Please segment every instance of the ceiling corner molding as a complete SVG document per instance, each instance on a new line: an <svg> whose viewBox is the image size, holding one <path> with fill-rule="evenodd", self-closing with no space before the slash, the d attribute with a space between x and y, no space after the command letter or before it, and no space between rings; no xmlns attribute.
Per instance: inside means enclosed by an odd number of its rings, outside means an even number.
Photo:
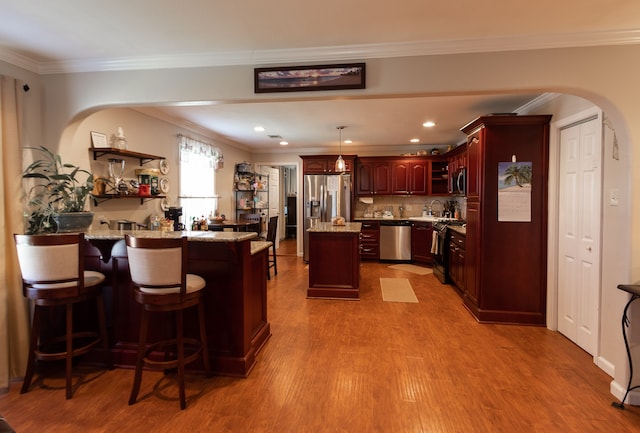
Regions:
<svg viewBox="0 0 640 433"><path fill-rule="evenodd" d="M523 105L515 110L513 110L519 114L526 114L534 111L538 107L542 106L559 97L561 95L558 93L547 92L539 96Z"/></svg>
<svg viewBox="0 0 640 433"><path fill-rule="evenodd" d="M519 35L486 38L421 41L320 47L294 49L254 50L226 52L187 53L176 55L97 59L52 61L37 63L15 54L8 62L42 74L72 73L107 71L137 70L250 65L266 65L270 64L312 62L316 63L347 60L361 60L369 58L384 58L473 53L563 48L613 45L640 44L640 29L618 31L558 34Z"/></svg>
<svg viewBox="0 0 640 433"><path fill-rule="evenodd" d="M40 73L39 63L25 56L3 48L0 48L0 61L2 61L34 73Z"/></svg>

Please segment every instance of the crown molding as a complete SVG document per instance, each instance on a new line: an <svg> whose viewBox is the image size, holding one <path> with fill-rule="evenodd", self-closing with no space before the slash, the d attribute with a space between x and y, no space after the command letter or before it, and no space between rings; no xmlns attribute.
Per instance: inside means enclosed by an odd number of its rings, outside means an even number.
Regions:
<svg viewBox="0 0 640 433"><path fill-rule="evenodd" d="M260 65L308 62L323 62L373 58L384 58L509 51L635 44L640 43L640 30L555 34L523 35L490 38L460 39L353 45L276 50L192 53L178 55L68 60L37 62L24 56L0 48L0 59L19 67L41 74L73 73L107 71L137 70L249 65Z"/></svg>
<svg viewBox="0 0 640 433"><path fill-rule="evenodd" d="M39 63L26 56L17 53L7 49L0 48L0 61L2 61L31 72L40 73L41 68Z"/></svg>

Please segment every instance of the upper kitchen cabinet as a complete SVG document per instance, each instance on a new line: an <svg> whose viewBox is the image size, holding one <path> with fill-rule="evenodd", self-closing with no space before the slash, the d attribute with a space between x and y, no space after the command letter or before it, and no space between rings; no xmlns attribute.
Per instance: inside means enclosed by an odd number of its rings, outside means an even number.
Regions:
<svg viewBox="0 0 640 433"><path fill-rule="evenodd" d="M392 160L392 194L417 195L424 195L428 194L428 183L427 183L430 164L429 160L425 158L417 158L413 159Z"/></svg>
<svg viewBox="0 0 640 433"><path fill-rule="evenodd" d="M387 195L391 194L391 162L387 159L373 157L371 158L358 158L356 165L356 194L361 195Z"/></svg>
<svg viewBox="0 0 640 433"><path fill-rule="evenodd" d="M466 292L464 296L465 305L482 322L495 322L546 325L547 202L548 178L549 115L515 116L507 115L481 116L461 129L467 136L467 211L465 261ZM505 181L505 174L512 178L512 182Z"/></svg>
<svg viewBox="0 0 640 433"><path fill-rule="evenodd" d="M450 194L449 183L449 165L447 159L441 158L430 160L429 181L429 195L440 196Z"/></svg>
<svg viewBox="0 0 640 433"><path fill-rule="evenodd" d="M335 174L340 173L335 171L335 163L339 155L313 155L311 156L300 156L303 160L303 174ZM346 168L345 173L352 173L355 159L355 155L342 155L343 159L344 159Z"/></svg>

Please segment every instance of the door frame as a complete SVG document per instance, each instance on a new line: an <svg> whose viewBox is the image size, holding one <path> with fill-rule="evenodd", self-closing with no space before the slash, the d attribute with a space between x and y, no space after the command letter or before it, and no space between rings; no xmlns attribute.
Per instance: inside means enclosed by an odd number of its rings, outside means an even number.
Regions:
<svg viewBox="0 0 640 433"><path fill-rule="evenodd" d="M264 166L276 167L287 166L295 166L297 175L296 184L298 196L300 199L303 188L302 182L303 178L302 173L302 161L299 157L297 161L288 161L256 162L253 164L257 167ZM303 201L298 198L296 205L297 205L296 220L297 227L296 240L296 248L297 256L302 257L303 255L303 243L302 239L304 218L303 207ZM285 215L283 209L285 204L281 199L280 207L281 215ZM284 188L284 184L280 181L280 192Z"/></svg>
<svg viewBox="0 0 640 433"><path fill-rule="evenodd" d="M599 107L595 106L552 122L550 126L549 175L548 204L548 240L547 263L547 328L554 331L558 331L558 271L559 249L559 228L560 206L559 199L560 177L560 136L561 130L575 123L580 123L596 116L602 124L603 120L603 112ZM596 349L594 355L594 361L599 357L600 347L600 333L601 313L600 309L598 319L597 333L598 332ZM602 272L600 278L598 299L601 299L602 287ZM602 254L602 223L600 229L600 248ZM600 139L600 149L605 144L601 134ZM602 257L600 253L600 261L596 266L602 267ZM600 213L604 204L601 197Z"/></svg>

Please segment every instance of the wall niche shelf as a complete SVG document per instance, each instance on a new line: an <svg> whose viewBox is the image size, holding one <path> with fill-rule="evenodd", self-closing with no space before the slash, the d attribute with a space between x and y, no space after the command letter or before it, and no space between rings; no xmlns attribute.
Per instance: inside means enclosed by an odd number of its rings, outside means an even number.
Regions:
<svg viewBox="0 0 640 433"><path fill-rule="evenodd" d="M141 165L143 165L154 160L166 159L164 157L155 155L126 150L115 148L89 148L93 153L93 159L95 160L106 155L112 155L117 156L134 158L139 159Z"/></svg>
<svg viewBox="0 0 640 433"><path fill-rule="evenodd" d="M113 199L140 199L141 206L146 201L157 199L162 199L167 197L164 195L158 195L144 196L132 194L129 195L125 194L105 194L101 195L96 195L92 196L94 206L98 206L98 204Z"/></svg>

